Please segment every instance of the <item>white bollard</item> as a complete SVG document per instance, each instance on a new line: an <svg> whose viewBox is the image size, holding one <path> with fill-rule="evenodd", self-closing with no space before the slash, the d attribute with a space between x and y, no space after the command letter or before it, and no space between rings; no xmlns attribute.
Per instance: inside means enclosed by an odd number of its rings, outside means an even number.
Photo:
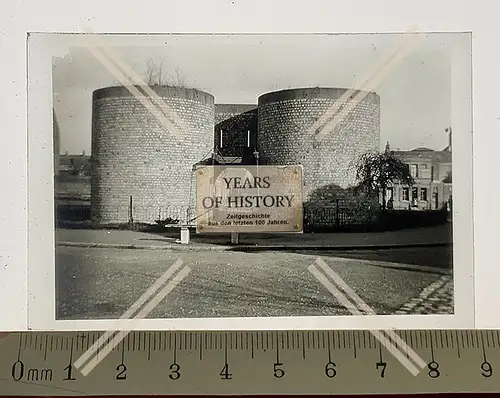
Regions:
<svg viewBox="0 0 500 398"><path fill-rule="evenodd" d="M190 238L190 233L188 228L186 227L182 227L181 230L181 244L189 244Z"/></svg>

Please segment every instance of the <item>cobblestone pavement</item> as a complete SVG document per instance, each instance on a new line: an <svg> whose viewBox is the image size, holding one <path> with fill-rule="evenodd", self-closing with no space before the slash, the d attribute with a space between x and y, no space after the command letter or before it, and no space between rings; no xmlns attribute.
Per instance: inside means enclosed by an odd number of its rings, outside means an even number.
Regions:
<svg viewBox="0 0 500 398"><path fill-rule="evenodd" d="M447 275L440 278L422 290L419 296L413 298L403 305L395 314L399 315L410 314L429 314L438 315L447 314L454 314L453 276Z"/></svg>

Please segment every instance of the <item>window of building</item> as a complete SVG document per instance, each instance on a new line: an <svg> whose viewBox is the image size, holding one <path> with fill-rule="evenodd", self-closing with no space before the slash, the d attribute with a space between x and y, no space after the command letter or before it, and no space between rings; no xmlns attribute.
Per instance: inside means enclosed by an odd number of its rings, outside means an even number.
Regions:
<svg viewBox="0 0 500 398"><path fill-rule="evenodd" d="M418 165L414 164L411 164L410 167L410 173L413 178L417 178L418 176Z"/></svg>
<svg viewBox="0 0 500 398"><path fill-rule="evenodd" d="M401 200L404 201L409 201L409 188L407 187L403 187L401 191Z"/></svg>
<svg viewBox="0 0 500 398"><path fill-rule="evenodd" d="M423 169L427 169L427 164L421 164L421 168Z"/></svg>
<svg viewBox="0 0 500 398"><path fill-rule="evenodd" d="M387 209L389 210L393 210L394 206L394 191L393 187L388 187L386 190L386 202L385 204Z"/></svg>
<svg viewBox="0 0 500 398"><path fill-rule="evenodd" d="M414 202L418 201L418 189L419 188L415 187L413 188L412 189L412 202Z"/></svg>
<svg viewBox="0 0 500 398"><path fill-rule="evenodd" d="M428 195L427 197L428 191L427 193L427 188L421 188L420 193L420 199L421 201L425 201L429 200L427 199Z"/></svg>

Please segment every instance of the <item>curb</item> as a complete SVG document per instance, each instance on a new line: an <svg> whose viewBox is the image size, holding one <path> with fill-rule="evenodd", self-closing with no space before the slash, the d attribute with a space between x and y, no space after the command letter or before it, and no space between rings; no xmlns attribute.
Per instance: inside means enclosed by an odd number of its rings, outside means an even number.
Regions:
<svg viewBox="0 0 500 398"><path fill-rule="evenodd" d="M281 251L337 251L360 250L374 250L395 249L428 247L447 247L453 244L449 242L415 243L405 244L383 244L361 245L331 245L327 246L311 245L270 245L262 246L240 245L231 246L223 245L215 245L199 246L175 244L155 245L116 244L77 242L56 242L56 246L63 247L97 248L120 249L147 250L193 251L191 252L210 251L222 252L226 251L241 252Z"/></svg>
<svg viewBox="0 0 500 398"><path fill-rule="evenodd" d="M226 251L232 248L228 246L210 246L204 247L188 245L182 245L178 244L174 245L169 244L161 245L146 245L124 244L113 244L97 243L75 242L56 242L56 246L63 247L95 248L122 249L147 250L192 251Z"/></svg>
<svg viewBox="0 0 500 398"><path fill-rule="evenodd" d="M394 249L407 248L430 247L442 247L451 246L451 243L439 242L440 243L433 242L431 243L395 244L382 244L360 245L330 245L326 246L316 245L306 245L274 246L270 245L266 246L230 246L228 250L235 251L249 251L253 252L273 250L283 250L306 251L336 251L359 250L373 250Z"/></svg>

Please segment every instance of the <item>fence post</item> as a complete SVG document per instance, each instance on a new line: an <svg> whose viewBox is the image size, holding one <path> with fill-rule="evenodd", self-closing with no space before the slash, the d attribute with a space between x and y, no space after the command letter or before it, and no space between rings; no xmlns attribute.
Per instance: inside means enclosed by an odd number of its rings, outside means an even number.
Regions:
<svg viewBox="0 0 500 398"><path fill-rule="evenodd" d="M340 216L339 203L340 201L337 197L336 201L335 218L335 225L338 226L340 225Z"/></svg>
<svg viewBox="0 0 500 398"><path fill-rule="evenodd" d="M182 226L181 229L181 234L180 238L181 244L189 244L190 240L190 232L188 227L186 226Z"/></svg>
<svg viewBox="0 0 500 398"><path fill-rule="evenodd" d="M134 224L133 215L133 200L132 195L130 195L129 202L129 224L132 229L133 227L133 222Z"/></svg>

